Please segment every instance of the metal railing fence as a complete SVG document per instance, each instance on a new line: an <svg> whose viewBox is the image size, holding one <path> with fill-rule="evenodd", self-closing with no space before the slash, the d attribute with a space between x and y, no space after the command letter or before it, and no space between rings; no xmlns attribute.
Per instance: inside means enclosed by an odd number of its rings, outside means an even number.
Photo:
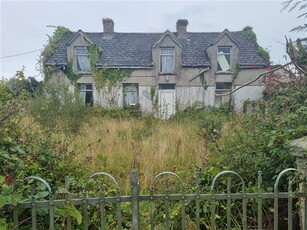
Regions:
<svg viewBox="0 0 307 230"><path fill-rule="evenodd" d="M142 220L140 214L140 203L146 202L149 211L148 224L149 229L174 229L275 229L284 229L284 223L280 224L280 219L287 220L288 229L306 229L307 223L307 207L306 176L300 176L301 182L300 186L301 191L293 190L293 178L288 179L288 191L279 192L279 184L282 177L291 172L297 172L297 169L291 168L282 171L278 176L274 185L274 191L266 193L262 187L262 176L260 171L258 175L257 192L248 192L244 181L240 175L233 171L223 171L216 175L212 182L210 192L204 193L201 188L200 177L198 172L195 177L195 193L187 194L180 176L173 172L163 172L154 177L151 185L149 194L140 194L140 186L137 171L131 171L131 195L121 195L117 180L111 175L104 172L99 172L92 175L85 184L82 197L72 199L69 192L69 178L66 177L66 188L64 193L65 199L56 199L49 184L43 179L33 176L25 178L25 184L30 180L43 184L48 192L48 199L37 200L34 183L31 183L31 199L14 205L8 203L7 207L11 210L12 229L25 229L24 224L34 230L38 229L39 213L42 209L48 217L47 224L50 230L61 228L69 230L74 229L141 229L140 224ZM100 180L98 196L90 197L87 185L97 177L106 177L115 187L111 195L106 194L106 182ZM273 213L273 227L264 226L264 205L269 203L272 205L271 209ZM123 226L122 203L129 203L130 226ZM116 214L112 217L117 223L110 226L108 222L108 217L110 210ZM279 212L282 201L282 208L287 210L287 215L282 218ZM249 214L253 208L256 218L253 216L252 227ZM174 227L174 214L172 210L176 204L176 227ZM221 191L220 181L226 187L226 191ZM293 222L294 216L300 216L300 221ZM98 219L99 226L93 224L93 218ZM28 222L24 220L26 211L28 211ZM62 211L62 219L57 215L58 210ZM95 218L90 209L95 209ZM173 193L176 184L178 191ZM236 186L231 182L236 181ZM112 211L110 205L114 205ZM295 209L299 214L295 215ZM61 223L57 224L60 218Z"/></svg>

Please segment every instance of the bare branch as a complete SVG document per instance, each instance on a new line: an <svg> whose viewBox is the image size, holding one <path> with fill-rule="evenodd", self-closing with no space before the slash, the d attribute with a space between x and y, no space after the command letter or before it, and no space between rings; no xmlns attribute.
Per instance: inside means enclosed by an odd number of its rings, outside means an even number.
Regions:
<svg viewBox="0 0 307 230"><path fill-rule="evenodd" d="M231 95L235 92L244 87L247 86L261 78L261 77L269 74L274 72L287 66L294 63L290 62L288 63L283 65L275 68L269 71L263 73L258 76L252 80L244 84L239 87L228 93L222 94L213 94L216 96L226 96Z"/></svg>

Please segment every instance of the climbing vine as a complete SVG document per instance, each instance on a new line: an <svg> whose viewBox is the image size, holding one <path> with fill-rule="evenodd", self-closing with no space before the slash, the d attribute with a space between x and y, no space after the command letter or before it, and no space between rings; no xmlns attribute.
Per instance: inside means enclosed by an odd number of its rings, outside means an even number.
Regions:
<svg viewBox="0 0 307 230"><path fill-rule="evenodd" d="M106 65L101 68L97 68L96 65L100 58L100 51L98 46L96 45L90 45L89 48L89 59L92 72L93 75L95 80L95 85L98 90L105 88L110 91L118 82L122 81L125 77L130 76L132 72L131 70L123 69L111 69L106 66Z"/></svg>
<svg viewBox="0 0 307 230"><path fill-rule="evenodd" d="M48 65L49 66L44 66L43 70L44 76L44 81L47 82L52 76L52 67Z"/></svg>
<svg viewBox="0 0 307 230"><path fill-rule="evenodd" d="M80 77L81 76L80 74L76 74L73 69L73 60L69 60L71 61L68 61L67 65L64 71L65 74L69 80L75 83Z"/></svg>
<svg viewBox="0 0 307 230"><path fill-rule="evenodd" d="M237 78L241 70L240 66L241 65L237 64L234 72L233 75L232 85L235 86L235 81Z"/></svg>
<svg viewBox="0 0 307 230"><path fill-rule="evenodd" d="M207 79L205 79L205 75L203 72L200 76L200 80L202 85L205 90L209 87L208 86Z"/></svg>
<svg viewBox="0 0 307 230"><path fill-rule="evenodd" d="M41 54L41 61L42 61L44 65L48 60L54 53L60 40L61 40L65 33L69 32L71 31L67 28L63 26L57 26L52 36L50 37L49 38L48 42Z"/></svg>
<svg viewBox="0 0 307 230"><path fill-rule="evenodd" d="M158 94L156 90L156 87L154 86L153 85L150 89L151 102L152 102L153 111L157 112L158 110Z"/></svg>
<svg viewBox="0 0 307 230"><path fill-rule="evenodd" d="M44 74L45 81L48 81L52 75L52 67L50 66L45 66L45 65L49 59L54 53L57 47L59 42L66 33L71 31L67 28L62 26L57 26L52 36L49 36L49 38L48 42L45 46L40 56L39 61L40 67L42 70Z"/></svg>

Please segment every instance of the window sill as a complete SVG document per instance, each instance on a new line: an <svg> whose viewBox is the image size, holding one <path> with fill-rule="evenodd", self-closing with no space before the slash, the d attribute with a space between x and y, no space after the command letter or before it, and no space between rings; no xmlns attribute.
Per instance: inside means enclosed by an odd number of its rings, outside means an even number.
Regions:
<svg viewBox="0 0 307 230"><path fill-rule="evenodd" d="M92 73L92 72L81 71L77 71L76 74L89 75L93 74Z"/></svg>
<svg viewBox="0 0 307 230"><path fill-rule="evenodd" d="M234 73L230 71L218 71L217 70L216 75L231 75Z"/></svg>
<svg viewBox="0 0 307 230"><path fill-rule="evenodd" d="M175 73L173 72L168 73L164 72L160 72L159 75L175 75Z"/></svg>

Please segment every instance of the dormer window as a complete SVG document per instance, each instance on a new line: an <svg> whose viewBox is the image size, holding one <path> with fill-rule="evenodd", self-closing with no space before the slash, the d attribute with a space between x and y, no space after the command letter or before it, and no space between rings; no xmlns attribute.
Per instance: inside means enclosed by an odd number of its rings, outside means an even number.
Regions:
<svg viewBox="0 0 307 230"><path fill-rule="evenodd" d="M83 47L79 46L81 47L75 47L75 52L76 62L77 72L91 72L90 64L89 60L88 51L86 47L82 46Z"/></svg>
<svg viewBox="0 0 307 230"><path fill-rule="evenodd" d="M160 51L160 72L163 73L174 73L175 67L175 52L174 48L161 48Z"/></svg>
<svg viewBox="0 0 307 230"><path fill-rule="evenodd" d="M229 72L230 70L230 68L231 48L230 46L220 46L218 47L217 58L217 71L224 72Z"/></svg>

